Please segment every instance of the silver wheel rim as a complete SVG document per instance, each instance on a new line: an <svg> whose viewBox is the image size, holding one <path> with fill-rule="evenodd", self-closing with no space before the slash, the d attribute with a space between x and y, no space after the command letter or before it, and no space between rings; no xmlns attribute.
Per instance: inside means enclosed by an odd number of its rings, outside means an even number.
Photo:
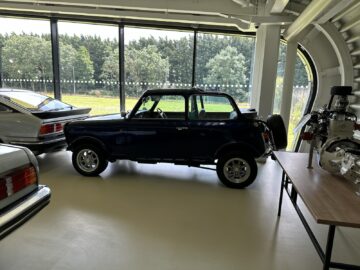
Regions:
<svg viewBox="0 0 360 270"><path fill-rule="evenodd" d="M223 168L223 172L227 180L233 183L241 183L246 181L249 177L251 172L251 168L248 162L245 160L241 158L233 158L228 160L225 164Z"/></svg>
<svg viewBox="0 0 360 270"><path fill-rule="evenodd" d="M86 172L92 172L96 170L98 168L99 164L99 158L97 154L97 153L90 149L82 149L77 155L77 163L80 169Z"/></svg>

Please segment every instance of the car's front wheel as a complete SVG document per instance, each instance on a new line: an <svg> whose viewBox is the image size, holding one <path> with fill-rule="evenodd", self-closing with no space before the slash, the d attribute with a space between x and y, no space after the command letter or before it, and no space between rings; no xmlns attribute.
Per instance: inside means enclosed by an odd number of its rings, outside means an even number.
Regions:
<svg viewBox="0 0 360 270"><path fill-rule="evenodd" d="M218 176L221 182L226 186L232 188L244 188L248 186L253 183L257 175L257 165L254 158L248 155L241 152L230 152L228 153L222 154L218 160L216 168Z"/></svg>
<svg viewBox="0 0 360 270"><path fill-rule="evenodd" d="M108 162L105 157L104 152L99 148L95 146L84 145L80 145L74 149L72 157L72 162L75 169L81 174L85 176L96 176L103 172L107 168Z"/></svg>

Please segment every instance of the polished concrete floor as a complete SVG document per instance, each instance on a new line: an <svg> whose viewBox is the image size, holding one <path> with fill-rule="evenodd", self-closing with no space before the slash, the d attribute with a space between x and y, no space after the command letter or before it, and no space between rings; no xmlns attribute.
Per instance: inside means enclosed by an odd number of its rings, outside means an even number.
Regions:
<svg viewBox="0 0 360 270"><path fill-rule="evenodd" d="M219 184L215 171L168 164L146 165L123 161L110 164L107 170L98 178L85 178L78 174L71 165L70 153L63 152L39 157L42 183L52 187L52 202L30 221L0 242L0 270L102 269L150 270L193 269L205 270L258 269L270 270L293 269L322 269L322 264L313 246L287 196L284 201L282 217L278 220L277 213L278 198L280 186L280 170L277 164L271 160L259 165L259 173L255 183L245 190L235 190L226 188ZM360 230L341 228L336 231L334 259L351 263L360 264ZM323 245L326 239L327 227L310 223Z"/></svg>

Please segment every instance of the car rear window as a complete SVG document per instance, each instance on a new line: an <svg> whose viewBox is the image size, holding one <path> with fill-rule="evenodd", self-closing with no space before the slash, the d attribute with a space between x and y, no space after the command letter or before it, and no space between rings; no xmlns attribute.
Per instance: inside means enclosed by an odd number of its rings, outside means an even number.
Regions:
<svg viewBox="0 0 360 270"><path fill-rule="evenodd" d="M13 102L23 107L32 111L44 111L61 110L71 108L72 106L47 96L32 92L8 91L10 92L1 92L1 95L6 97Z"/></svg>

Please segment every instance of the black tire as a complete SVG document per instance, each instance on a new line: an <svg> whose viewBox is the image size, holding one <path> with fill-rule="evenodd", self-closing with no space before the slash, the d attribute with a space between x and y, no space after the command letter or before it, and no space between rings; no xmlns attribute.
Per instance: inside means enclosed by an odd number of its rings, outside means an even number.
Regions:
<svg viewBox="0 0 360 270"><path fill-rule="evenodd" d="M287 132L282 117L279 115L275 114L270 116L269 116L267 120L267 125L270 129L272 133L276 150L281 149L285 149L287 146Z"/></svg>
<svg viewBox="0 0 360 270"><path fill-rule="evenodd" d="M248 186L253 183L257 175L257 165L254 158L247 154L241 152L235 151L237 152L228 152L221 155L218 160L216 167L217 173L220 180L227 187L240 189ZM236 172L245 175L239 175L239 177L234 176L233 178L231 175L231 167L238 165L240 167L235 169L241 170Z"/></svg>
<svg viewBox="0 0 360 270"><path fill-rule="evenodd" d="M75 169L81 174L85 176L97 176L101 173L107 168L108 162L102 149L96 146L83 144L76 147L73 152L72 158L72 162ZM86 160L87 156L90 160Z"/></svg>

